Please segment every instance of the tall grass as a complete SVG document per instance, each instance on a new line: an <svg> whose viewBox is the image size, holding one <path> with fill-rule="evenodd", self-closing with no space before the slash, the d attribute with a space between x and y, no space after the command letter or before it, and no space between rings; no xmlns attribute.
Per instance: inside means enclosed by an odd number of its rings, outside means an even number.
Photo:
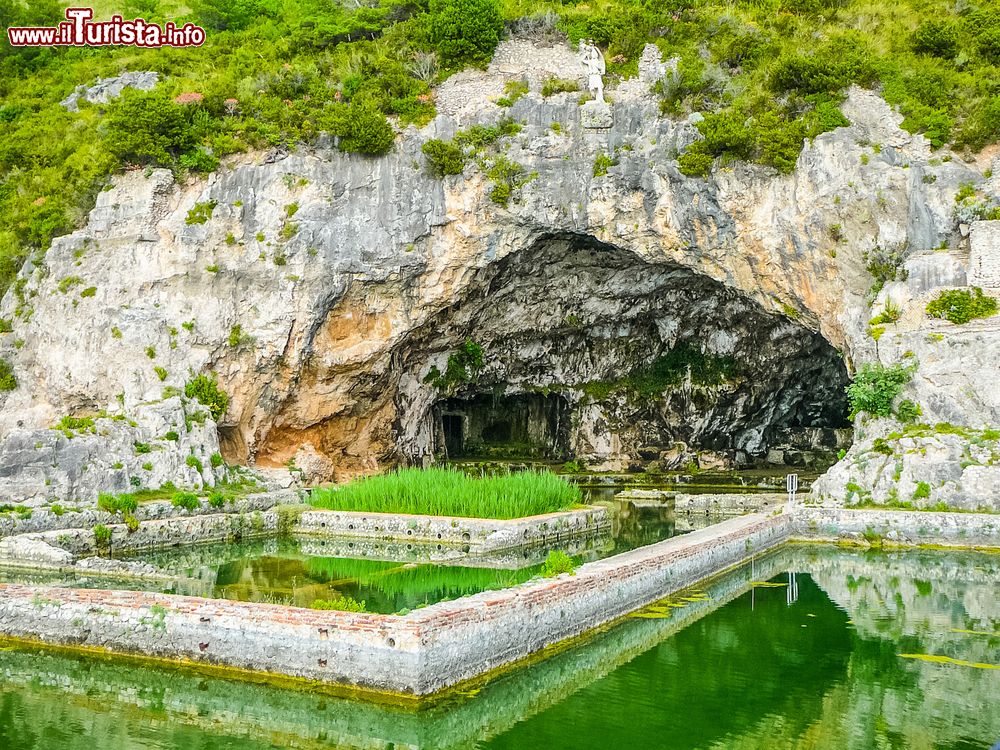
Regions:
<svg viewBox="0 0 1000 750"><path fill-rule="evenodd" d="M355 480L341 487L321 489L313 492L310 502L315 507L334 510L509 519L568 509L581 501L581 493L577 487L550 473L528 472L472 479L459 471L437 468L426 469L406 469L384 475Z"/></svg>

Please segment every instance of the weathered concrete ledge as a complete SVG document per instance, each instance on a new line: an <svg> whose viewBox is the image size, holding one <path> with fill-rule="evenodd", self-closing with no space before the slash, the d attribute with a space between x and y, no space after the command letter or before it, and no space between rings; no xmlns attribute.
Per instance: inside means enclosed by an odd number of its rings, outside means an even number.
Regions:
<svg viewBox="0 0 1000 750"><path fill-rule="evenodd" d="M783 504L786 500L786 494L777 492L687 493L671 490L655 490L633 489L615 493L615 499L631 502L638 506L665 506L673 508L676 512L685 514L702 513L706 515L738 515L754 512L763 512L770 508Z"/></svg>
<svg viewBox="0 0 1000 750"><path fill-rule="evenodd" d="M760 512L779 506L785 502L787 498L784 493L724 493L696 494L676 493L674 500L675 511L679 513L703 513L707 515L737 515L754 512Z"/></svg>
<svg viewBox="0 0 1000 750"><path fill-rule="evenodd" d="M489 552L543 544L610 529L610 520L606 507L588 506L582 508L509 520L320 510L306 511L299 518L295 533L345 538L388 539L456 546L479 552Z"/></svg>

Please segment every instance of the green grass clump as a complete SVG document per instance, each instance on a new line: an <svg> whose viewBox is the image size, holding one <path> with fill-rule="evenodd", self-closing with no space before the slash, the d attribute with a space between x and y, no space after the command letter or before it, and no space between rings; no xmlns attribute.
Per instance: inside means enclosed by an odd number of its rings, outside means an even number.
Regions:
<svg viewBox="0 0 1000 750"><path fill-rule="evenodd" d="M528 472L478 478L471 478L461 472L449 469L432 468L428 469L404 469L388 474L355 480L341 487L318 489L312 493L309 503L315 507L332 510L507 519L517 518L569 509L582 501L579 488L552 474L541 472Z"/></svg>
<svg viewBox="0 0 1000 750"><path fill-rule="evenodd" d="M105 549L111 546L112 532L107 526L100 524L94 526L92 530L94 534L96 547L100 549Z"/></svg>
<svg viewBox="0 0 1000 750"><path fill-rule="evenodd" d="M576 92L580 90L579 83L575 80L553 78L549 78L544 81L541 91L543 97L548 97L560 93Z"/></svg>
<svg viewBox="0 0 1000 750"><path fill-rule="evenodd" d="M135 496L130 494L114 495L107 493L100 493L98 497L98 508L109 513L134 513L138 506L138 501Z"/></svg>
<svg viewBox="0 0 1000 750"><path fill-rule="evenodd" d="M929 303L926 308L928 314L937 318L946 319L955 324L963 324L977 318L985 318L996 314L998 310L998 304L995 298L985 295L980 287L974 287L970 290L949 290L941 292L938 297Z"/></svg>
<svg viewBox="0 0 1000 750"><path fill-rule="evenodd" d="M593 169L593 177L600 177L606 175L610 167L611 167L617 164L617 160L615 158L604 152L600 152L595 158Z"/></svg>
<svg viewBox="0 0 1000 750"><path fill-rule="evenodd" d="M189 211L184 222L188 225L205 224L211 217L217 204L216 200L196 203Z"/></svg>
<svg viewBox="0 0 1000 750"><path fill-rule="evenodd" d="M554 577L564 573L575 574L576 563L566 552L559 550L550 551L542 567L541 572L542 577Z"/></svg>
<svg viewBox="0 0 1000 750"><path fill-rule="evenodd" d="M340 596L330 600L316 599L311 603L310 608L320 610L354 612L366 612L366 601L358 601L349 596Z"/></svg>
<svg viewBox="0 0 1000 750"><path fill-rule="evenodd" d="M200 503L197 495L190 492L176 492L170 498L172 505L191 511L199 507Z"/></svg>

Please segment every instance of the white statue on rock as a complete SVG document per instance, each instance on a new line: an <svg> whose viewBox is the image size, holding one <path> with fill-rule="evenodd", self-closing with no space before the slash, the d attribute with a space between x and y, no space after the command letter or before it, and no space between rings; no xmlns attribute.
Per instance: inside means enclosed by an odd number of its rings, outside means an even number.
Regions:
<svg viewBox="0 0 1000 750"><path fill-rule="evenodd" d="M581 40L579 44L579 55L588 72L588 88L598 102L604 105L603 87L603 76L606 71L605 61L601 52L590 40Z"/></svg>

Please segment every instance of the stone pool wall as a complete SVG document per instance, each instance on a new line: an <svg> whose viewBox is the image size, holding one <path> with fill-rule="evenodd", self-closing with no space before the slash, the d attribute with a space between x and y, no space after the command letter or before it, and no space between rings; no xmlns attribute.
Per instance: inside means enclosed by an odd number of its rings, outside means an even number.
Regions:
<svg viewBox="0 0 1000 750"><path fill-rule="evenodd" d="M861 543L876 546L893 544L908 546L920 545L1000 548L1000 514L971 513L805 507L795 509L793 535L803 539L827 541Z"/></svg>
<svg viewBox="0 0 1000 750"><path fill-rule="evenodd" d="M133 515L140 521L218 514L222 512L231 513L246 513L269 510L277 505L300 502L300 493L296 490L283 490L274 492L260 493L245 496L225 505L223 509L212 508L205 500L201 500L198 507L190 510L177 507L167 500L141 503ZM59 530L89 528L99 524L108 525L122 522L120 516L93 508L81 510L65 510L59 515L46 508L34 508L29 518L25 518L12 514L0 514L0 538L23 534Z"/></svg>
<svg viewBox="0 0 1000 750"><path fill-rule="evenodd" d="M783 493L713 493L697 494L675 493L674 504L676 513L703 513L707 515L739 515L747 513L764 511L768 508L783 505L788 497Z"/></svg>
<svg viewBox="0 0 1000 750"><path fill-rule="evenodd" d="M317 510L304 512L299 519L295 533L330 536L341 538L396 539L470 548L474 552L489 552L528 546L546 544L584 534L592 534L611 527L606 507L589 506L584 508L509 520Z"/></svg>
<svg viewBox="0 0 1000 750"><path fill-rule="evenodd" d="M574 574L436 604L412 614L423 635L425 663L416 692L425 695L537 652L544 647L581 634L740 563L787 540L791 526L786 516L750 515L581 566Z"/></svg>
<svg viewBox="0 0 1000 750"><path fill-rule="evenodd" d="M73 565L78 558L92 555L129 553L195 543L199 543L274 534L279 527L279 514L275 511L255 511L247 513L220 514L173 518L142 522L135 531L129 531L124 524L118 523L106 526L111 533L110 547L104 548L98 546L94 529L83 528L51 531L19 535L0 539L0 564L8 567L61 568ZM90 560L82 560L76 565L86 570L98 568L86 564Z"/></svg>
<svg viewBox="0 0 1000 750"><path fill-rule="evenodd" d="M233 602L128 591L95 591L9 584L0 586L0 633L9 637L250 669L398 694L422 696L528 655L545 646L587 631L732 565L787 538L789 525L782 516L749 516L580 567L575 574L529 582L516 587L437 604L402 616L318 611L264 604Z"/></svg>
<svg viewBox="0 0 1000 750"><path fill-rule="evenodd" d="M801 508L788 513L744 515L694 532L581 566L574 573L431 605L402 616L320 611L281 606L126 591L94 591L8 584L0 586L0 634L11 638L222 666L314 680L332 690L349 688L414 699L477 678L609 623L640 608L765 553L790 540L834 540L869 543L887 542L1000 547L1000 515Z"/></svg>

